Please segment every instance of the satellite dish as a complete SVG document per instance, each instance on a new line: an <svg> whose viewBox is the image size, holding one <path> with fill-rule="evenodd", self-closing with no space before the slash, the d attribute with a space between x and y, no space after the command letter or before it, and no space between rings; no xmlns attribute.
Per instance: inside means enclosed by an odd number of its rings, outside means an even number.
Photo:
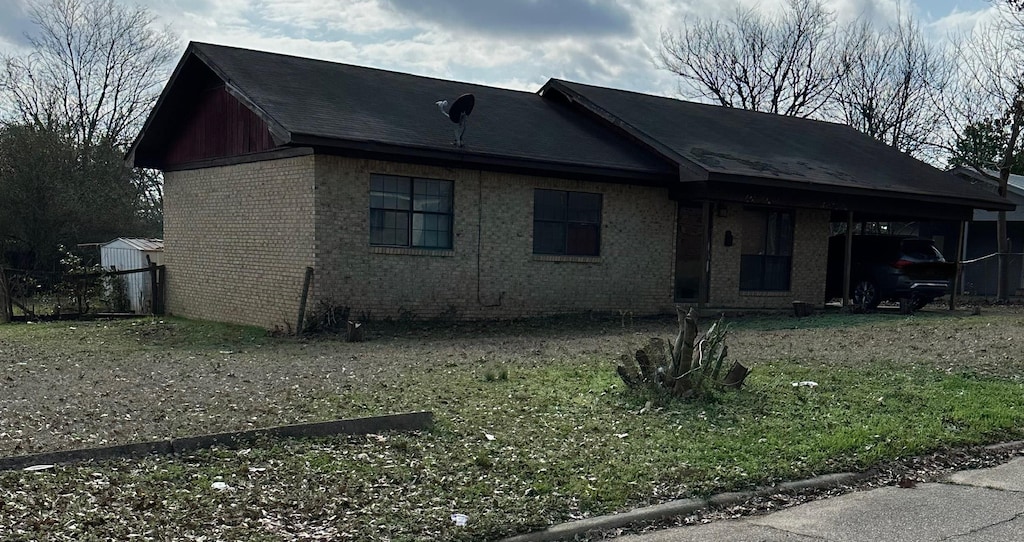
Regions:
<svg viewBox="0 0 1024 542"><path fill-rule="evenodd" d="M464 121L464 117L467 117L471 114L475 104L475 98L473 94L463 94L451 105L447 113L450 120L455 123L458 124Z"/></svg>
<svg viewBox="0 0 1024 542"><path fill-rule="evenodd" d="M474 107L475 103L475 98L473 94L463 94L454 101L450 106L447 100L443 100L436 102L442 113L446 115L451 121L457 125L455 129L455 145L459 147L463 146L462 136L465 132L466 122Z"/></svg>

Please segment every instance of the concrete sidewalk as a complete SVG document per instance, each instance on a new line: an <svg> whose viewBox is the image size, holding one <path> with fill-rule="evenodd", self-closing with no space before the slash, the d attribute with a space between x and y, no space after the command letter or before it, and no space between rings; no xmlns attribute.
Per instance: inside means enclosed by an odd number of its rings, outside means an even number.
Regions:
<svg viewBox="0 0 1024 542"><path fill-rule="evenodd" d="M941 483L925 483L910 488L888 487L856 492L812 502L762 516L733 520L724 520L698 526L676 528L650 533L615 538L621 542L694 542L719 541L742 542L916 542L947 541L998 542L1024 540L1024 456L994 468L957 472Z"/></svg>

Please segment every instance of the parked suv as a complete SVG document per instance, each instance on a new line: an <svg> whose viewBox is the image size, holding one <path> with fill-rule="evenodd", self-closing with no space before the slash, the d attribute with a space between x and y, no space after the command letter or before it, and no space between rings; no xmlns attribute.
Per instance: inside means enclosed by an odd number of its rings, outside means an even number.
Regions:
<svg viewBox="0 0 1024 542"><path fill-rule="evenodd" d="M937 298L946 294L955 275L956 264L947 262L931 240L917 237L882 235L854 235L852 245L850 295L854 303L875 309L882 301L910 300L912 310L917 310ZM828 298L842 297L843 271L845 248L845 234L830 237L828 254L826 292Z"/></svg>

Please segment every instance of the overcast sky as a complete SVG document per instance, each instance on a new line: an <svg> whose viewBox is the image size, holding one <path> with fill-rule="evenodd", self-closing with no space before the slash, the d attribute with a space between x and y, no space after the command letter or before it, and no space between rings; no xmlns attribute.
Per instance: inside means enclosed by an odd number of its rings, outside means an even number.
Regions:
<svg viewBox="0 0 1024 542"><path fill-rule="evenodd" d="M671 74L657 68L655 61L661 31L677 29L689 16L720 16L738 3L764 10L775 9L783 0L141 0L164 23L169 24L181 40L181 50L191 40L279 52L436 77L534 91L551 77L657 94L675 95L677 85ZM899 9L912 11L934 39L942 39L957 30L968 30L994 8L986 0L904 0L900 9L898 0L826 0L841 21L863 16L882 22L894 20ZM25 15L27 0L0 0L0 51L14 51L25 44L24 34L33 28Z"/></svg>

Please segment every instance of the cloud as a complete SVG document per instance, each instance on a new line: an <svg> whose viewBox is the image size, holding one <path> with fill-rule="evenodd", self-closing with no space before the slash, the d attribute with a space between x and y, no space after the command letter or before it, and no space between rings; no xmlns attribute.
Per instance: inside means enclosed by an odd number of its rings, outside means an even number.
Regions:
<svg viewBox="0 0 1024 542"><path fill-rule="evenodd" d="M294 28L324 32L343 32L348 34L369 36L414 28L413 20L402 17L396 17L394 12L377 0L328 1L320 0L295 0L287 2L264 0L256 9L264 20Z"/></svg>
<svg viewBox="0 0 1024 542"><path fill-rule="evenodd" d="M499 2L484 2L477 0L434 0L430 2L419 0L383 0L385 4L399 13L437 24L446 29L453 30L459 29L494 36L520 36L539 37L586 36L590 37L629 34L632 28L632 18L629 12L616 2L589 0L503 0Z"/></svg>
<svg viewBox="0 0 1024 542"><path fill-rule="evenodd" d="M157 17L158 24L169 23L181 37L181 50L188 40L205 41L443 78L525 90L536 90L550 77L665 95L677 95L677 77L656 66L661 32L678 30L690 17L713 18L729 15L738 6L766 13L780 9L788 0L504 0L498 3L475 0L207 0L117 0L125 2L139 1ZM977 12L947 11L918 0L826 0L841 21L864 15L883 23L894 19L898 3L918 16L923 6L949 14L939 20L927 19L925 23L937 40L945 37L944 28L968 26ZM12 51L28 22L23 9L29 0L0 0L0 51Z"/></svg>
<svg viewBox="0 0 1024 542"><path fill-rule="evenodd" d="M25 35L33 30L34 26L29 18L27 0L2 0L0 4L0 44L9 44L13 46L24 46L28 43Z"/></svg>
<svg viewBox="0 0 1024 542"><path fill-rule="evenodd" d="M954 9L951 13L935 20L926 26L938 36L950 36L954 38L964 35L969 35L977 28L998 20L1000 16L998 7L990 6L985 9L973 11L962 11Z"/></svg>

